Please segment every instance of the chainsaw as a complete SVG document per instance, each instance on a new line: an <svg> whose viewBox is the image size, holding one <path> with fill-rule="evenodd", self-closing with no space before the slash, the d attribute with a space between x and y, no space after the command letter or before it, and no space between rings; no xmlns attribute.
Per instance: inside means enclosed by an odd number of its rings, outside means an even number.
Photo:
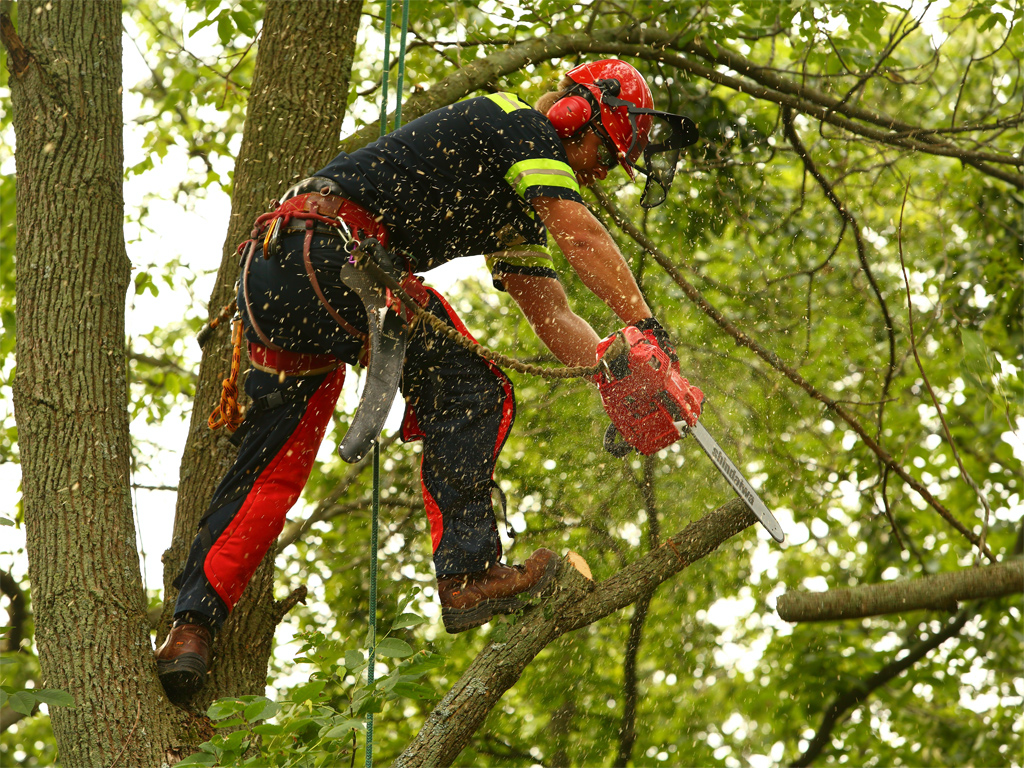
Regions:
<svg viewBox="0 0 1024 768"><path fill-rule="evenodd" d="M778 522L742 474L699 421L703 393L684 379L666 353L639 329L629 326L605 339L597 348L600 368L597 379L604 407L612 422L605 434L604 446L612 455L624 456L634 449L645 455L652 454L691 434L737 494L746 504L775 541L783 543L784 534Z"/></svg>

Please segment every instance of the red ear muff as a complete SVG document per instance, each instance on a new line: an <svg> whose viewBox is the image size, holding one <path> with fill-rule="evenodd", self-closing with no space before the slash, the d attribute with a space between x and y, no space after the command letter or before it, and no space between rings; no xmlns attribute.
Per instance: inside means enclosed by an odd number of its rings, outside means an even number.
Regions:
<svg viewBox="0 0 1024 768"><path fill-rule="evenodd" d="M547 116L561 138L569 138L575 135L588 124L592 116L592 108L586 98L574 95L564 97L556 102L548 111Z"/></svg>

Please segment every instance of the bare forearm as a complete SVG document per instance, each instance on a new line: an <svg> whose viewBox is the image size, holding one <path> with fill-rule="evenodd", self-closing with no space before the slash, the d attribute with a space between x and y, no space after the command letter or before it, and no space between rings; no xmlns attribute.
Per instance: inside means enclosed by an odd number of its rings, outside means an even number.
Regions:
<svg viewBox="0 0 1024 768"><path fill-rule="evenodd" d="M558 360L567 366L589 366L594 364L596 359L596 347L600 340L597 334L587 322L570 311L557 322L544 322L537 324L531 324L536 334Z"/></svg>
<svg viewBox="0 0 1024 768"><path fill-rule="evenodd" d="M609 306L624 323L630 324L652 315L624 259L609 236L605 235L607 242L597 249L587 246L572 245L567 252L563 245L563 252L585 286Z"/></svg>
<svg viewBox="0 0 1024 768"><path fill-rule="evenodd" d="M517 302L534 331L544 344L563 364L574 366L594 364L599 337L587 322L575 314L570 307L561 284L556 279L512 273L502 276L505 286L511 297Z"/></svg>
<svg viewBox="0 0 1024 768"><path fill-rule="evenodd" d="M587 288L611 308L624 323L631 324L652 315L623 257L611 236L599 221L581 204L573 201L535 198L533 204L569 262Z"/></svg>

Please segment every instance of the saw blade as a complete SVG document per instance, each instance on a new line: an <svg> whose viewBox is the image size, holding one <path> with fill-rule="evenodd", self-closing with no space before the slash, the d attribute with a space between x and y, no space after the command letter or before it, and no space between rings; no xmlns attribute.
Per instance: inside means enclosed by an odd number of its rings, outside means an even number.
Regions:
<svg viewBox="0 0 1024 768"><path fill-rule="evenodd" d="M738 495L744 501L773 539L780 543L784 541L784 534L779 523L742 474L699 421L691 428L685 421L675 422L681 432L690 432L704 451Z"/></svg>

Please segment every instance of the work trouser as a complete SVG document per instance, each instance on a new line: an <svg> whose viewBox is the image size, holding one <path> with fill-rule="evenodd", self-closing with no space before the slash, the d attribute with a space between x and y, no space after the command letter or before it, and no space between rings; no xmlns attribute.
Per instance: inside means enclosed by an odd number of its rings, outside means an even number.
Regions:
<svg viewBox="0 0 1024 768"><path fill-rule="evenodd" d="M194 540L179 585L175 616L186 614L220 627L284 525L285 516L302 491L338 398L345 373L343 365L335 371L306 377L286 377L251 369L244 388L255 404L246 415L238 456L216 490ZM403 369L402 390L408 404L402 438L423 440L421 483L431 534L437 577L482 571L502 556L491 499L495 463L514 421L514 396L511 381L500 369L423 323L411 337ZM263 333L276 345L293 352L331 355L348 364L357 361L363 344L340 329L314 294L302 262L302 234L284 236L280 255L268 261L257 251L247 278L251 310ZM357 329L367 331L364 306L338 279L342 259L348 259L337 237L316 235L310 253L321 289L333 308ZM428 309L467 336L468 332L444 298L432 289ZM258 343L250 322L243 309L249 342Z"/></svg>

